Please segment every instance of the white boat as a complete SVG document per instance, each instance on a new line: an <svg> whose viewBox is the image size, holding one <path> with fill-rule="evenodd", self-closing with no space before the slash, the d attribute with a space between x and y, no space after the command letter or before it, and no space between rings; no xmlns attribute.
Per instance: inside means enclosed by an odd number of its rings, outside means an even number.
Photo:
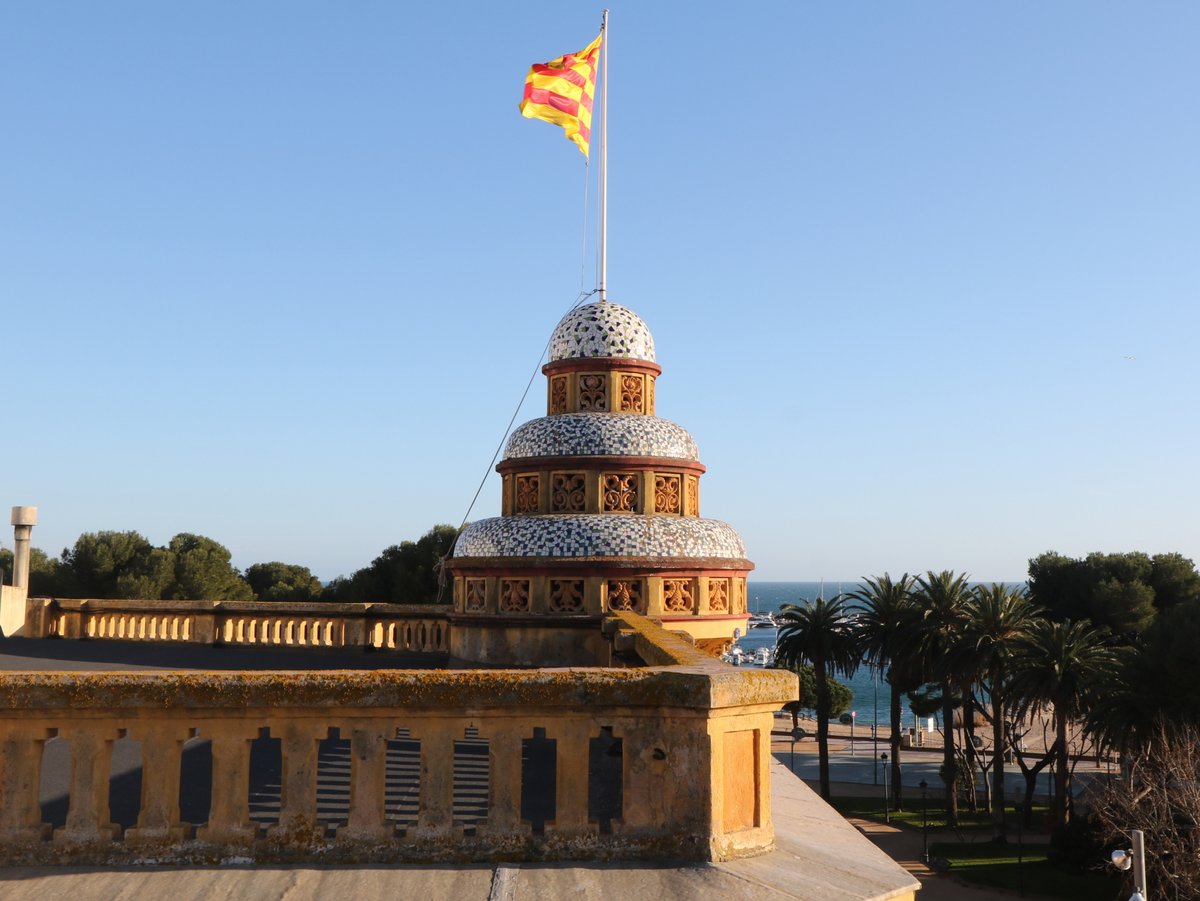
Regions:
<svg viewBox="0 0 1200 901"><path fill-rule="evenodd" d="M753 665L761 667L768 667L772 665L773 661L773 650L767 647L759 647L755 652L751 661Z"/></svg>
<svg viewBox="0 0 1200 901"><path fill-rule="evenodd" d="M750 615L748 625L750 629L759 628L776 628L777 624L771 613L755 613Z"/></svg>

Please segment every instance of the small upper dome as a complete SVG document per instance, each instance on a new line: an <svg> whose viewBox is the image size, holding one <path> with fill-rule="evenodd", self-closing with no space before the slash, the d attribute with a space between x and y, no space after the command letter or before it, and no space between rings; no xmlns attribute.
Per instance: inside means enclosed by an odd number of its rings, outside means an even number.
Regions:
<svg viewBox="0 0 1200 901"><path fill-rule="evenodd" d="M647 326L639 316L627 308L611 302L595 302L578 307L567 314L556 327L550 342L550 362L578 358L611 357L655 362L654 340Z"/></svg>

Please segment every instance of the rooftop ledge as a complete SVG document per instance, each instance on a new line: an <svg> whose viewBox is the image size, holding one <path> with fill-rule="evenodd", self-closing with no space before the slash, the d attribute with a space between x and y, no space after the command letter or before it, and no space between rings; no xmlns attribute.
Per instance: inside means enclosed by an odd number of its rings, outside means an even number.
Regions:
<svg viewBox="0 0 1200 901"><path fill-rule="evenodd" d="M12 712L63 708L117 710L171 706L197 710L239 708L311 709L315 711L361 706L443 710L467 705L482 710L509 707L651 706L711 710L764 706L773 709L796 697L797 676L782 670L741 670L719 662L684 639L639 614L624 612L607 616L602 624L618 652L635 655L641 665L626 668L590 667L535 669L463 669L286 671L14 672L0 674L0 709Z"/></svg>

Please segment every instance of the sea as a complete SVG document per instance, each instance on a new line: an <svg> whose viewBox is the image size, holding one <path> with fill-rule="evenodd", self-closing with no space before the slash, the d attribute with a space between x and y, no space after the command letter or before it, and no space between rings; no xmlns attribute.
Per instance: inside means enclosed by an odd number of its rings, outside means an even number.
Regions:
<svg viewBox="0 0 1200 901"><path fill-rule="evenodd" d="M889 699L890 687L879 672L870 667L862 666L851 677L835 676L836 679L849 687L853 695L851 710L856 730L861 729L864 735L870 735L874 726L882 736L890 729ZM746 588L749 613L776 613L787 603L797 604L820 597L831 598L842 592L852 592L860 587L858 582L772 582L750 580ZM774 628L757 628L748 630L736 643L746 654L752 654L759 646L773 648L778 634ZM901 728L913 728L918 724L915 714L905 706L901 712ZM928 721L920 725L930 727Z"/></svg>

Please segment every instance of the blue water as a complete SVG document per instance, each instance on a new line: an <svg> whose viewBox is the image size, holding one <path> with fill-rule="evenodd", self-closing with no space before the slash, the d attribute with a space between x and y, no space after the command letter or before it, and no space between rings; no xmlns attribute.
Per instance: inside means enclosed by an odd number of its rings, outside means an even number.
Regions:
<svg viewBox="0 0 1200 901"><path fill-rule="evenodd" d="M749 581L747 588L748 612L777 613L784 603L798 603L821 596L831 598L840 592L849 592L857 589L860 583L814 582L771 582ZM855 721L858 728L869 734L872 726L877 724L879 731L886 732L890 727L889 704L890 688L880 675L864 665L851 677L836 676L837 680L847 685L853 693L852 711L856 714ZM737 646L749 653L760 647L774 647L777 635L776 629L759 628L751 630L737 641ZM906 707L902 707L902 727L914 727L915 715Z"/></svg>

